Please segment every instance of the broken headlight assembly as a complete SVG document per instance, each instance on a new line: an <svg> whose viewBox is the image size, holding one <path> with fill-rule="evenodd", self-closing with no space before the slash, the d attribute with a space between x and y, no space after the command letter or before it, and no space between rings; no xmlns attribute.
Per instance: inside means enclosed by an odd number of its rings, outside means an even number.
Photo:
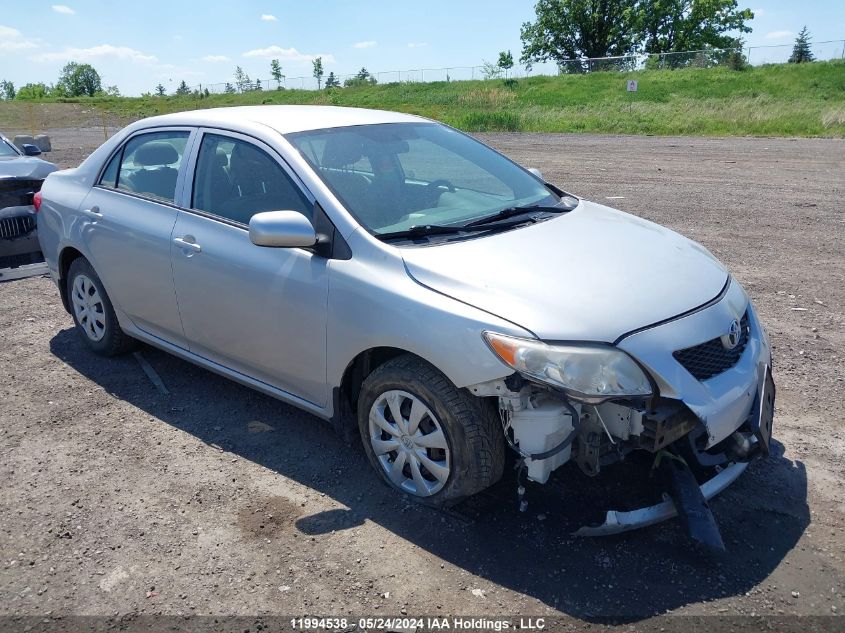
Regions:
<svg viewBox="0 0 845 633"><path fill-rule="evenodd" d="M639 365L626 353L612 346L600 344L582 344L550 345L537 340L519 338L487 331L482 334L486 342L497 357L524 377L545 383L563 390L573 400L589 403L599 403L609 399L625 397L646 397L652 394L651 382Z"/></svg>

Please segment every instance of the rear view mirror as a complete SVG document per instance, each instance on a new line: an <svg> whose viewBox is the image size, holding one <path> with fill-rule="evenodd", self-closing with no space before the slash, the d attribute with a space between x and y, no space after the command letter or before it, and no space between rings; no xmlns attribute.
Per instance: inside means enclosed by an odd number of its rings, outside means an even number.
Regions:
<svg viewBox="0 0 845 633"><path fill-rule="evenodd" d="M31 144L23 144L21 148L25 156L38 156L42 153L40 149L35 145Z"/></svg>
<svg viewBox="0 0 845 633"><path fill-rule="evenodd" d="M315 245L317 241L317 236L314 228L310 221L300 212L283 210L263 212L253 215L249 223L249 232L250 240L257 246L282 248L303 247L310 247Z"/></svg>

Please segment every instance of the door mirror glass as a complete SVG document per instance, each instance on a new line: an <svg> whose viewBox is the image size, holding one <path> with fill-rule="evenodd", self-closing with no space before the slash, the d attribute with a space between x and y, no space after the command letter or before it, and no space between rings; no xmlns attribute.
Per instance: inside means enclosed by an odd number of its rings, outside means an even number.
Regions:
<svg viewBox="0 0 845 633"><path fill-rule="evenodd" d="M250 240L256 245L266 247L288 248L297 247L310 247L316 245L317 239L315 230L309 219L299 212L287 210L280 211L267 211L254 214L249 221L249 232Z"/></svg>
<svg viewBox="0 0 845 633"><path fill-rule="evenodd" d="M529 168L528 171L538 178L540 180L544 182L545 182L545 180L542 173L539 169L535 168Z"/></svg>
<svg viewBox="0 0 845 633"><path fill-rule="evenodd" d="M23 144L22 148L24 155L29 156L38 156L42 153L40 149L36 146L32 144Z"/></svg>

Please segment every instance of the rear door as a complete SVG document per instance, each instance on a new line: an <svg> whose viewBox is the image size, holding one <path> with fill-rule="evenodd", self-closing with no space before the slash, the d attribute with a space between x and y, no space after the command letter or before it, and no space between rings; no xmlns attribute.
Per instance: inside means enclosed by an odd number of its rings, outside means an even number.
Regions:
<svg viewBox="0 0 845 633"><path fill-rule="evenodd" d="M170 257L171 235L178 213L175 203L176 194L186 173L186 158L194 132L188 128L158 128L153 131L142 131L129 138L112 156L80 209L85 226L81 233L86 250L112 301L138 328L181 347L185 346L184 335L176 301Z"/></svg>
<svg viewBox="0 0 845 633"><path fill-rule="evenodd" d="M193 176L185 185L184 209L179 214L173 234L173 271L181 316L191 352L320 406L326 405L326 332L328 280L328 260L306 249L257 247L249 240L248 221L254 213L273 210L296 210L312 219L314 200L275 150L255 138L230 132L203 130L191 159Z"/></svg>

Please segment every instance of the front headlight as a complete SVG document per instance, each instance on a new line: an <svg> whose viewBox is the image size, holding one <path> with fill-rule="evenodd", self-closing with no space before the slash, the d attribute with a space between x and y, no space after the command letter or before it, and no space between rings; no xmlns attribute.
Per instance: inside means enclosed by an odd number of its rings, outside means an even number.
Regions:
<svg viewBox="0 0 845 633"><path fill-rule="evenodd" d="M487 331L482 334L493 352L505 363L521 374L561 388L574 399L589 402L598 402L617 397L647 396L652 394L651 384L643 371L632 358L622 351L612 346L600 344L548 345L540 341L513 337Z"/></svg>

